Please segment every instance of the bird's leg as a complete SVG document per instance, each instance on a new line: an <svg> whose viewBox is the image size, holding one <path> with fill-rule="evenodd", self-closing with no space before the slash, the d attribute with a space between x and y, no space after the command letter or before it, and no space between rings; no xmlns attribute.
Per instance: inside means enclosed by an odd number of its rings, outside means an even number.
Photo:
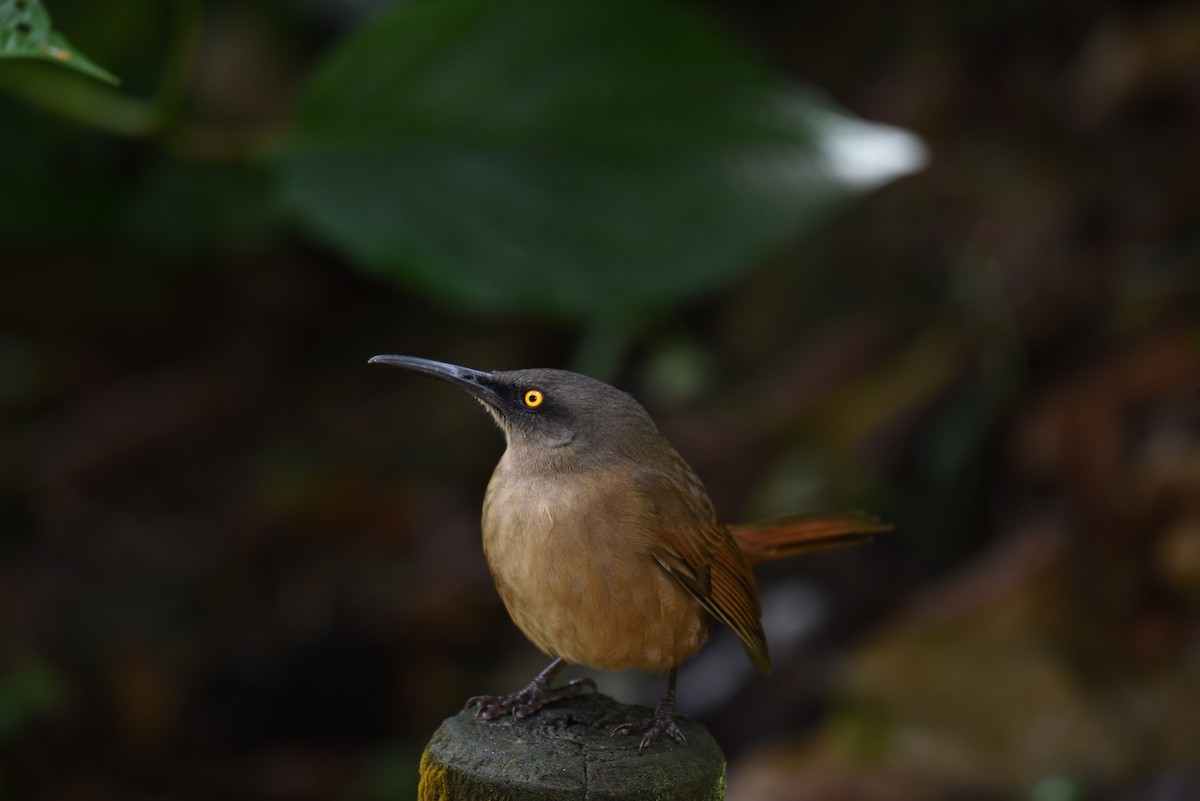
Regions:
<svg viewBox="0 0 1200 801"><path fill-rule="evenodd" d="M650 719L639 722L621 724L612 728L610 734L621 734L642 733L643 736L638 748L639 754L657 738L665 735L685 745L687 740L675 722L676 708L676 681L677 669L673 668L669 673L668 687Z"/></svg>
<svg viewBox="0 0 1200 801"><path fill-rule="evenodd" d="M518 718L526 718L548 703L582 694L585 688L596 690L595 682L590 678L575 679L558 688L550 688L550 682L565 665L565 660L559 657L543 670L523 689L515 693L499 696L482 695L470 698L466 703L464 708L479 707L475 717L489 720L510 714Z"/></svg>

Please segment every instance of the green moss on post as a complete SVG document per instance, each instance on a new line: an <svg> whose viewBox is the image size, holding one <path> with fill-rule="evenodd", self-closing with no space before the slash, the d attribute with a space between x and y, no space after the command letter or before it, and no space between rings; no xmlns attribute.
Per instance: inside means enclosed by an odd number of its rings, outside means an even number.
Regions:
<svg viewBox="0 0 1200 801"><path fill-rule="evenodd" d="M472 710L465 710L444 722L427 745L420 767L419 801L549 801L591 799L654 801L722 801L725 788L725 760L714 739L702 726L684 717L677 721L688 742L686 746L669 739L655 741L640 755L637 750L641 736L608 735L611 725L648 717L652 711L643 707L623 705L606 696L594 694L550 704L528 719L476 720Z"/></svg>

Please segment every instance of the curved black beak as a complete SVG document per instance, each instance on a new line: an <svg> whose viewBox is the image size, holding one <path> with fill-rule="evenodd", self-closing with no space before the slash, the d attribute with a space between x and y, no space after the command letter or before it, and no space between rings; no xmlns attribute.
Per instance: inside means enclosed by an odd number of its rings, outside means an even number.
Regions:
<svg viewBox="0 0 1200 801"><path fill-rule="evenodd" d="M444 381L458 387L494 408L498 408L500 404L500 397L490 384L490 373L460 366L421 358L401 355L377 355L368 360L368 364L382 364L398 367Z"/></svg>

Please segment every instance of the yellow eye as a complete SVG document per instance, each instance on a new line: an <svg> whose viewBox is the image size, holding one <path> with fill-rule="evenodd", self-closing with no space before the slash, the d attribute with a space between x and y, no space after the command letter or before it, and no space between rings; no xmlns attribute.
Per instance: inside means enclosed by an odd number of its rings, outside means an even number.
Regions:
<svg viewBox="0 0 1200 801"><path fill-rule="evenodd" d="M543 393L536 389L527 389L523 396L523 401L527 408L536 408L542 404L544 399Z"/></svg>

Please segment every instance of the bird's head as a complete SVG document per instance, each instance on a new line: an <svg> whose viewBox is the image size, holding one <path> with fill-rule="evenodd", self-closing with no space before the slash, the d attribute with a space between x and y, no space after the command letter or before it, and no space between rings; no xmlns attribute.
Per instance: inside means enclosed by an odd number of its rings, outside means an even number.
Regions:
<svg viewBox="0 0 1200 801"><path fill-rule="evenodd" d="M604 454L636 458L647 445L657 442L662 438L644 408L629 395L603 382L574 372L541 368L488 372L410 356L380 355L370 359L369 363L391 365L447 382L475 397L493 417L504 432L510 448L551 456L550 452L565 449L575 458L595 458Z"/></svg>

